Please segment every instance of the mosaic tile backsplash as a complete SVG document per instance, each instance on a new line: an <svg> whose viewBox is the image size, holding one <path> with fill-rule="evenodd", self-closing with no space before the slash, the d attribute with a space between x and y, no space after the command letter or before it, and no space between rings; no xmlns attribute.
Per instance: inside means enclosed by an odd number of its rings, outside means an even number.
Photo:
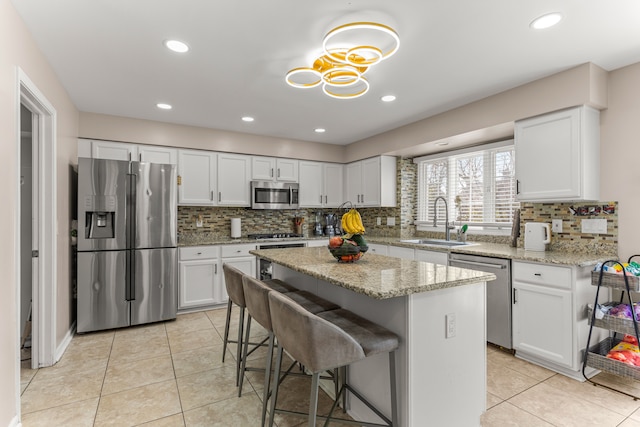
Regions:
<svg viewBox="0 0 640 427"><path fill-rule="evenodd" d="M517 243L519 248L524 246L524 224L531 221L551 223L551 219L561 219L563 223L563 233L553 233L549 249L576 252L591 251L616 253L618 240L618 202L607 202L555 203L522 203L520 218L521 233ZM213 236L222 238L230 236L230 218L241 218L241 236L256 233L283 232L294 232L294 217L304 217L302 231L304 236L313 236L316 213L320 211L322 216L327 213L340 214L344 212L337 209L258 210L257 210L245 208L178 206L178 230L180 234L207 233ZM367 234L383 237L411 238L415 236L420 237L443 238L445 233L417 232L413 222L417 214L417 167L411 159L397 159L397 206L392 208L359 208ZM607 234L581 233L581 221L586 218L607 218ZM470 234L467 240L509 244L510 236L494 236ZM602 208L596 216L594 207L598 207L613 205L614 212L605 214ZM386 226L388 218L394 218L395 226ZM195 226L200 215L202 219L202 227ZM588 212L583 216L573 213ZM381 224L377 224L379 217Z"/></svg>

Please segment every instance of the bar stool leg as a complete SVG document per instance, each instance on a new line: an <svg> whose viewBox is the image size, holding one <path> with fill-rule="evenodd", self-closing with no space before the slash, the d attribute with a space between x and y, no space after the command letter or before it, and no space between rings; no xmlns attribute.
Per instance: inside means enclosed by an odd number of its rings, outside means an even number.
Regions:
<svg viewBox="0 0 640 427"><path fill-rule="evenodd" d="M396 352L395 350L389 353L390 382L391 392L391 396L392 426L395 427L399 426L397 404L396 376L396 369L395 356Z"/></svg>
<svg viewBox="0 0 640 427"><path fill-rule="evenodd" d="M263 393L263 401L261 423L261 427L264 427L266 422L266 415L269 395L271 378L271 368L273 356L273 349L274 345L275 337L272 331L270 331L269 334L268 352L265 367L265 375Z"/></svg>
<svg viewBox="0 0 640 427"><path fill-rule="evenodd" d="M228 303L226 317L225 329L224 336L223 345L223 349L222 362L224 363L226 351L228 343L229 328L232 308L232 302L229 298Z"/></svg>
<svg viewBox="0 0 640 427"><path fill-rule="evenodd" d="M246 361L248 350L250 331L252 318L251 314L248 314L247 319L247 325L244 342L243 343L242 348L241 366L239 372L239 382L238 397L241 397L242 390L244 377L244 373L246 369Z"/></svg>
<svg viewBox="0 0 640 427"><path fill-rule="evenodd" d="M315 427L316 425L317 406L318 396L319 377L320 373L315 371L312 375L312 381L310 393L309 414L308 423L308 427Z"/></svg>
<svg viewBox="0 0 640 427"><path fill-rule="evenodd" d="M241 362L242 338L244 326L245 308L240 306L240 313L238 329L237 345L236 358L236 386L239 386L240 372L240 366Z"/></svg>
<svg viewBox="0 0 640 427"><path fill-rule="evenodd" d="M283 346L278 343L278 350L276 360L275 370L272 383L271 399L270 412L270 420L269 427L273 427L275 416L275 411L277 398L280 379L281 364L282 360L283 352Z"/></svg>

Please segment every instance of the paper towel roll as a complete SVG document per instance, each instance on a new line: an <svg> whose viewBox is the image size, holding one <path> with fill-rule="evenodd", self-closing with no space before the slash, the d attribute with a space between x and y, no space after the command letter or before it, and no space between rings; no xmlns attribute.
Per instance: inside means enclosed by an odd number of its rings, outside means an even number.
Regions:
<svg viewBox="0 0 640 427"><path fill-rule="evenodd" d="M231 238L240 238L241 236L241 219L239 218L231 218Z"/></svg>

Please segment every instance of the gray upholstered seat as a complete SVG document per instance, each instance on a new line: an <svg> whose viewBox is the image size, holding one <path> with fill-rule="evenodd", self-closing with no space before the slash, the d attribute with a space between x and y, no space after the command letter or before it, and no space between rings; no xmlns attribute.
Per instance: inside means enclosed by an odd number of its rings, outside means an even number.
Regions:
<svg viewBox="0 0 640 427"><path fill-rule="evenodd" d="M228 343L237 343L236 358L236 384L238 387L240 379L241 357L243 333L244 328L245 310L246 306L242 280L245 275L242 271L224 262L223 267L223 271L225 279L225 285L229 299L228 298L225 328L223 343L223 351L222 360L224 363ZM233 304L237 305L240 309L237 340L229 340L229 331L232 308ZM277 279L265 282L265 285L281 293L296 291L297 289L290 285ZM265 342L250 344L254 345L260 345Z"/></svg>
<svg viewBox="0 0 640 427"><path fill-rule="evenodd" d="M342 367L342 386L338 393L330 414L325 419L329 420L341 396L348 391L354 396L364 401L386 424L365 423L366 425L397 426L397 403L395 379L395 351L398 346L398 336L382 327L347 310L340 309L313 314L296 303L286 295L268 293L273 332L278 342L278 351L275 378L279 378L282 355L284 348L296 360L302 363L312 374L312 380L308 418L308 426L316 426L318 384L319 372ZM392 409L391 420L370 404L346 382L346 366L372 355L388 351L390 372ZM279 381L274 379L271 395L271 426L273 422L275 412L293 413L276 408Z"/></svg>

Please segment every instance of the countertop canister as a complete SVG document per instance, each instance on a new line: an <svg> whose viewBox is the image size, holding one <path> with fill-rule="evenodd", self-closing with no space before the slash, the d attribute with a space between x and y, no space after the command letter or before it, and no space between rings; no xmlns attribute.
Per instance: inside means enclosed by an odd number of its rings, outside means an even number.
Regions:
<svg viewBox="0 0 640 427"><path fill-rule="evenodd" d="M231 218L231 238L240 238L241 236L241 219L239 218Z"/></svg>

